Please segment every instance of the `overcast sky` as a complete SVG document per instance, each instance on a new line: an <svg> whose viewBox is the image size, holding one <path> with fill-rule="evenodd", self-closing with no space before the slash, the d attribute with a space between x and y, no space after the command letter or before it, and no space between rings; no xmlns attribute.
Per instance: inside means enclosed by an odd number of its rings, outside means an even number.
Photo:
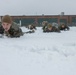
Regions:
<svg viewBox="0 0 76 75"><path fill-rule="evenodd" d="M15 15L43 15L41 14L48 15L58 15L62 12L64 12L66 16L67 15L76 15L76 0L0 0L0 15L6 15L4 14Z"/></svg>

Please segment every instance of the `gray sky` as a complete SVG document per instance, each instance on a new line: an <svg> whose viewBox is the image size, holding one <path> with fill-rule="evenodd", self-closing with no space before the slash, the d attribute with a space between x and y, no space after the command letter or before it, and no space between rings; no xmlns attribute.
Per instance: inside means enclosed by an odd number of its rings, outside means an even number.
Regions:
<svg viewBox="0 0 76 75"><path fill-rule="evenodd" d="M75 15L76 13L76 0L0 0L0 15L7 15L5 14L14 15L43 15L41 14L48 15L58 15L62 12L65 12L65 15Z"/></svg>

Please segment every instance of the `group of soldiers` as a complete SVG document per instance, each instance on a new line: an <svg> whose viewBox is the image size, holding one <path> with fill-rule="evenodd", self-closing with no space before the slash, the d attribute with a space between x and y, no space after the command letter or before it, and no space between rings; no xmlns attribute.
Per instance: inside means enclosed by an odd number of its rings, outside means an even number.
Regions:
<svg viewBox="0 0 76 75"><path fill-rule="evenodd" d="M18 23L13 22L10 16L9 15L5 15L5 17L4 15L0 24L0 34L5 35L5 36L13 38L14 37L18 37L22 36L26 33L34 33L36 29L36 25L35 24L31 24L26 27L30 30L26 32L22 32L22 29L16 24ZM48 21L44 21L43 20L42 25L43 32L59 32L60 34L60 30L69 30L69 27L63 23L59 25L56 23L51 23L53 24L46 22Z"/></svg>
<svg viewBox="0 0 76 75"><path fill-rule="evenodd" d="M47 32L56 32L60 33L62 29L63 30L65 31L70 29L68 25L67 27L67 25L63 23L59 24L55 23L48 23L47 21L43 21L42 24L42 29L44 33ZM36 29L36 25L32 24L30 26L29 24L27 28L31 30L31 31L26 32L29 33L34 33Z"/></svg>
<svg viewBox="0 0 76 75"><path fill-rule="evenodd" d="M56 23L48 23L47 21L43 21L42 24L43 28L42 26L43 32L61 32L61 30L64 30L65 31L70 29L66 24L62 23L59 25Z"/></svg>
<svg viewBox="0 0 76 75"><path fill-rule="evenodd" d="M17 23L13 22L11 17L8 15L4 15L6 16L3 16L1 21L0 24L0 32L1 36L0 37L4 36L5 34L5 36L13 38L16 37L16 38L24 35L25 34L30 33L34 33L36 29L36 26L33 24L27 26L29 27L26 27L30 30L26 32L23 32L22 30Z"/></svg>

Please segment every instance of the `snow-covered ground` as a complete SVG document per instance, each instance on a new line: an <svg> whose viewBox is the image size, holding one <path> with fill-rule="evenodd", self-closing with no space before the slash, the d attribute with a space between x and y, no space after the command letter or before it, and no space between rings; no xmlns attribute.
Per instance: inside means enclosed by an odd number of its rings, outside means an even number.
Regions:
<svg viewBox="0 0 76 75"><path fill-rule="evenodd" d="M71 26L70 31L63 31L60 33L54 33L56 32L50 33L43 33L41 29L42 28L37 28L36 32L31 34L24 34L26 35L19 37L21 38L9 38L3 37L5 38L0 38L0 75L76 75L76 27L72 27ZM22 29L24 32L28 30L23 27Z"/></svg>

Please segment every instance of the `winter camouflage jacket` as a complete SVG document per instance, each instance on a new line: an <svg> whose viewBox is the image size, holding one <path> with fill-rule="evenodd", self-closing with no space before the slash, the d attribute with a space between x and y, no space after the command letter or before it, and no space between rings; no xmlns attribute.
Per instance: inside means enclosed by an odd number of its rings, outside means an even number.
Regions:
<svg viewBox="0 0 76 75"><path fill-rule="evenodd" d="M43 27L43 32L60 32L59 28L56 26L51 26L53 25L49 23ZM51 29L50 30L50 28L51 28Z"/></svg>
<svg viewBox="0 0 76 75"><path fill-rule="evenodd" d="M18 28L20 27L16 24L18 23L13 22L8 32L4 31L4 30L1 24L0 27L0 34L4 34L9 37L19 37L23 35L23 33L21 29L22 28Z"/></svg>
<svg viewBox="0 0 76 75"><path fill-rule="evenodd" d="M60 34L60 30L57 28L53 26L51 30L50 31L47 27L44 31L43 29L43 32L59 32Z"/></svg>

